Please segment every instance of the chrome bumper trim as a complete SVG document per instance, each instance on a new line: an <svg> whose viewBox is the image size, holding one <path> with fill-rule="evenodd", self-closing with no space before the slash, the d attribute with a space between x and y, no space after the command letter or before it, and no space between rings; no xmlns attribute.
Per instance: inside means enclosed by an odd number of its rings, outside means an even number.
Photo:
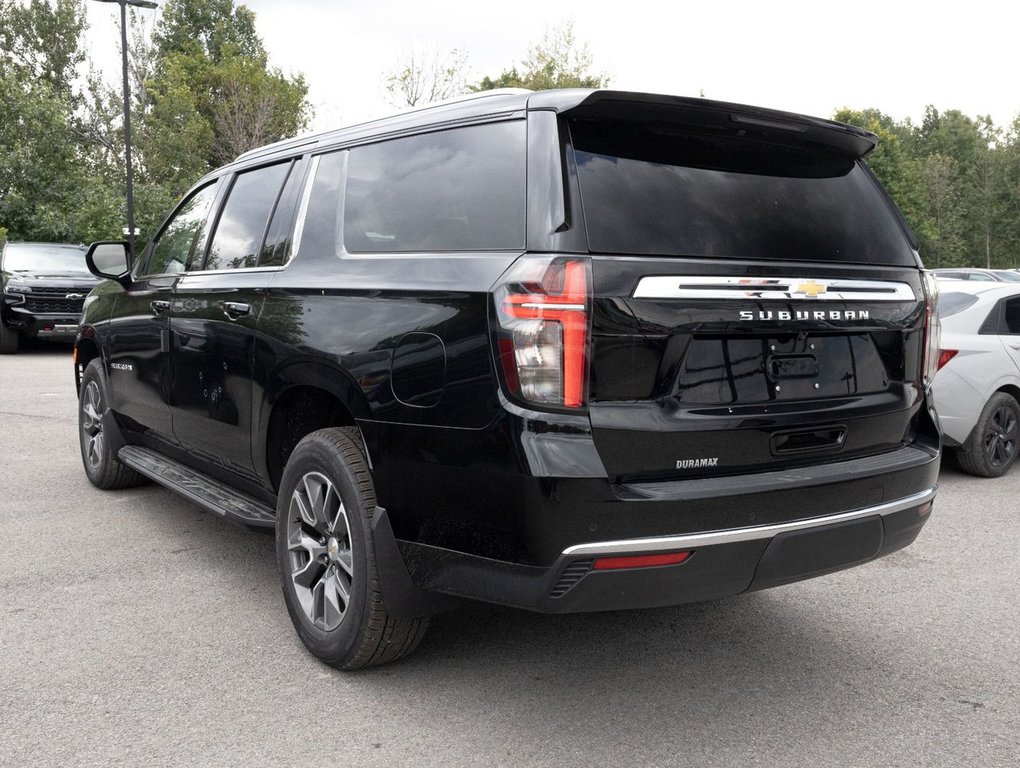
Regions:
<svg viewBox="0 0 1020 768"><path fill-rule="evenodd" d="M925 491L884 504L841 513L777 524L672 536L599 542L575 545L563 551L563 556L593 556L648 553L692 549L708 546L771 538L779 534L810 529L879 515L890 515L925 503L936 497L937 485Z"/></svg>

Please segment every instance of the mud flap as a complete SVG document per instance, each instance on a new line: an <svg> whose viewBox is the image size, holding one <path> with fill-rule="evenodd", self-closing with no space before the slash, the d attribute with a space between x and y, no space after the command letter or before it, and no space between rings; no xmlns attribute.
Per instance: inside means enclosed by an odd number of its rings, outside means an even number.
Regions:
<svg viewBox="0 0 1020 768"><path fill-rule="evenodd" d="M457 598L420 589L412 580L405 565L385 509L376 506L371 527L378 580L387 613L394 619L405 620L437 614L457 607L462 601Z"/></svg>

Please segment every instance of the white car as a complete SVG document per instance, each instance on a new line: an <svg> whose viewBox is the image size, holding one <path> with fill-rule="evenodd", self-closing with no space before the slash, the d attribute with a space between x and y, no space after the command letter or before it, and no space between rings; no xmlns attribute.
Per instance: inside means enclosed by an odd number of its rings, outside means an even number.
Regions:
<svg viewBox="0 0 1020 768"><path fill-rule="evenodd" d="M986 282L1020 282L1020 271L1014 270L997 270L974 268L944 268L933 270L933 274L938 278L943 279L964 280Z"/></svg>
<svg viewBox="0 0 1020 768"><path fill-rule="evenodd" d="M944 435L944 446L955 450L961 466L966 472L987 477L1002 476L1015 464L1020 450L1020 284L982 282L942 281L939 313L942 324L940 367L933 384L935 405Z"/></svg>

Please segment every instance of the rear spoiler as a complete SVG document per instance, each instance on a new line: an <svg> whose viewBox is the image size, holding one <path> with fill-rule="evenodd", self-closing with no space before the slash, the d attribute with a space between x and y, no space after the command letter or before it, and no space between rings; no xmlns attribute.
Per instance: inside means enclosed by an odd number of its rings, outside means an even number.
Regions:
<svg viewBox="0 0 1020 768"><path fill-rule="evenodd" d="M550 109L570 118L599 120L668 122L686 126L698 132L775 142L788 145L799 144L823 147L845 157L861 158L877 147L878 137L871 132L838 122L775 110L696 98L619 91L578 89L534 93L528 100L528 109Z"/></svg>

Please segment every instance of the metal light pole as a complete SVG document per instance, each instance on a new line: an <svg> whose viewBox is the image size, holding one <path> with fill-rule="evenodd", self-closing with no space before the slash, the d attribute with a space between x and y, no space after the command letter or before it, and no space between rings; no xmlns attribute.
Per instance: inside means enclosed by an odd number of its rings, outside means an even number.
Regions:
<svg viewBox="0 0 1020 768"><path fill-rule="evenodd" d="M120 16L124 117L125 141L127 233L130 259L134 262L135 225L134 216L133 181L131 147L130 96L128 74L127 29L126 9L128 5L141 8L154 9L158 7L156 3L149 0L96 0L97 2L114 3L120 5Z"/></svg>

